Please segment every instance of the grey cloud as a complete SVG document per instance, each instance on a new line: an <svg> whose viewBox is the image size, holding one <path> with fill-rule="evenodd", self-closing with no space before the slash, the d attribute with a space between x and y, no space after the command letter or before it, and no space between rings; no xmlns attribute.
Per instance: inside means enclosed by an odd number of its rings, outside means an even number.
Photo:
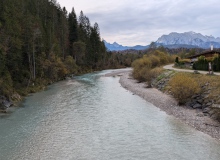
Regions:
<svg viewBox="0 0 220 160"><path fill-rule="evenodd" d="M219 30L220 22L218 21L220 18L220 9L219 11L220 1L218 0L212 0L206 1L196 0L192 1L188 0L119 0L121 1L112 0L110 1L106 0L108 6L104 6L106 5L104 1L98 5L91 4L90 8L82 11L89 17L92 23L96 22L100 25L101 35L105 40L112 42L114 41L121 42L125 45L146 44L150 43L151 41L155 41L163 34L167 34L171 32L182 32L193 31L208 35L212 34L214 36L220 36ZM86 1L91 2L88 0L81 0L85 3Z"/></svg>

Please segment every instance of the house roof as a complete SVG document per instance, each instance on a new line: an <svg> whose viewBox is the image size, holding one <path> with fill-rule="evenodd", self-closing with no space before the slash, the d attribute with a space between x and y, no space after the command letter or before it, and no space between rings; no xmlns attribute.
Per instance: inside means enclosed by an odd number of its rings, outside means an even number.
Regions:
<svg viewBox="0 0 220 160"><path fill-rule="evenodd" d="M207 50L209 51L205 51L199 54L198 54L191 56L187 57L190 59L195 58L202 56L213 54L220 54L220 51L212 50Z"/></svg>

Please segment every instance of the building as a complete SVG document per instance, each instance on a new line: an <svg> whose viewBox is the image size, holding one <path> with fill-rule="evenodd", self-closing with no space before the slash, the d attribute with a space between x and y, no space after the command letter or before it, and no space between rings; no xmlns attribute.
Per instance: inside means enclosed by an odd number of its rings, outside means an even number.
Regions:
<svg viewBox="0 0 220 160"><path fill-rule="evenodd" d="M213 46L211 46L211 50L207 50L199 54L198 54L188 57L188 59L191 59L191 64L189 65L191 65L193 69L198 70L209 70L210 75L214 69L215 72L216 71L220 71L220 66L219 59L216 63L216 59L214 62L212 57L214 57L216 55L220 56L220 51L216 50L213 50ZM202 56L206 58L204 59L202 58L200 62L196 63L194 63L198 61L200 56Z"/></svg>
<svg viewBox="0 0 220 160"><path fill-rule="evenodd" d="M198 54L188 57L189 60L190 58L192 63L193 62L197 61L200 56L203 56L207 58L208 57L212 57L217 54L220 55L220 51L214 50L213 51L213 46L211 46L211 50L208 50L203 52L199 54Z"/></svg>
<svg viewBox="0 0 220 160"><path fill-rule="evenodd" d="M194 55L189 57L187 57L193 61L195 61L201 56L208 57L212 57L216 54L220 55L220 51L217 51L214 50L210 51L205 51L199 54Z"/></svg>

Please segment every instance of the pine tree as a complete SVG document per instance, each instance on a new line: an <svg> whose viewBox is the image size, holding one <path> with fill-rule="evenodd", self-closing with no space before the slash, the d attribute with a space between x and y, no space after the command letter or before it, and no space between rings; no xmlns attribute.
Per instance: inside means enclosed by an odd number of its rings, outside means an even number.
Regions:
<svg viewBox="0 0 220 160"><path fill-rule="evenodd" d="M73 53L73 43L78 41L78 32L77 27L78 29L77 19L74 8L73 7L71 13L69 13L68 17L69 33L69 55L72 55Z"/></svg>
<svg viewBox="0 0 220 160"><path fill-rule="evenodd" d="M83 64L83 60L85 55L86 48L86 44L80 41L76 42L74 42L73 45L73 54L76 64L82 65Z"/></svg>
<svg viewBox="0 0 220 160"><path fill-rule="evenodd" d="M96 69L97 67L104 66L103 58L106 63L109 57L106 53L105 45L100 39L100 31L97 23L96 22L92 28L91 26L89 18L84 15L82 11L81 12L78 21L73 7L71 14L68 14L65 7L62 9L56 0L0 0L0 76L0 94L3 93L8 94L8 90L12 91L12 87L16 91L24 88L28 90L32 86L33 82L36 86L53 82L63 78L66 74L75 73L82 68L88 67ZM8 86L2 83L8 81Z"/></svg>

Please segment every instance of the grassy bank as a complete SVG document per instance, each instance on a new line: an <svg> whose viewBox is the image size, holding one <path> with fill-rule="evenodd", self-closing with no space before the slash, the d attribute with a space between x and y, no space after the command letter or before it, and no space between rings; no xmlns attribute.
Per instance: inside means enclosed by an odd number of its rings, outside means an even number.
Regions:
<svg viewBox="0 0 220 160"><path fill-rule="evenodd" d="M209 116L216 120L220 122L220 85L219 76L211 75L207 75L192 73L181 73L162 69L162 66L170 63L174 63L175 59L175 56L166 53L159 50L154 50L151 54L145 55L140 59L137 60L132 63L133 71L132 76L140 82L146 82L148 87L154 87L160 90L173 96L178 102L180 106L183 105L190 107L194 109L200 110L203 116Z"/></svg>
<svg viewBox="0 0 220 160"><path fill-rule="evenodd" d="M203 116L209 116L214 119L220 122L220 85L219 76L188 73L182 73L173 71L163 70L163 72L153 80L153 84L152 85L156 88L164 92L173 96L179 102L180 106L183 105L199 110L203 113Z"/></svg>

